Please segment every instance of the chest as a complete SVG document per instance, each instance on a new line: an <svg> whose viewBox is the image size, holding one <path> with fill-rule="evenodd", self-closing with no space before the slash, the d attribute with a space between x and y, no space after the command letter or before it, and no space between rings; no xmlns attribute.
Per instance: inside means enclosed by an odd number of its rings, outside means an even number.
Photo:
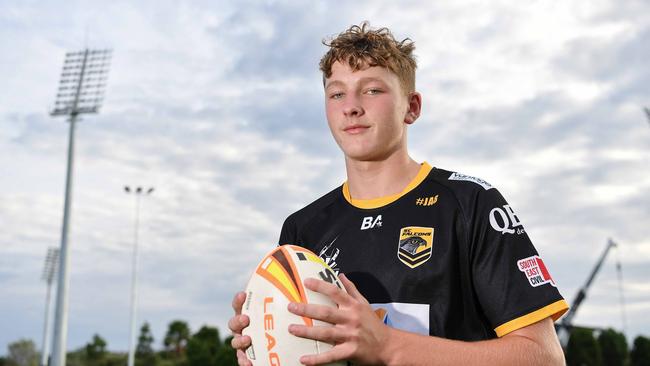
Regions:
<svg viewBox="0 0 650 366"><path fill-rule="evenodd" d="M363 210L347 206L323 214L309 229L303 232L302 243L317 254L337 272L346 273L371 302L400 299L404 301L416 301L425 288L428 298L433 288L443 291L458 278L462 229L461 216L455 205L444 196L432 194L420 194L382 208Z"/></svg>

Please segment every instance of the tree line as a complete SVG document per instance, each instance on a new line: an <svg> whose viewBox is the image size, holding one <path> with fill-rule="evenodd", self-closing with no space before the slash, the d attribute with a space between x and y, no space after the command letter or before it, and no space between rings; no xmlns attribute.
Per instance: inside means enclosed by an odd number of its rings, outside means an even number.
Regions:
<svg viewBox="0 0 650 366"><path fill-rule="evenodd" d="M598 330L576 327L571 332L565 355L568 366L578 366L582 365L597 366L650 366L650 338L638 336L634 339L633 344L629 348L625 335L612 329Z"/></svg>
<svg viewBox="0 0 650 366"><path fill-rule="evenodd" d="M140 329L137 345L135 351L135 366L237 366L236 351L230 346L231 336L221 339L218 328L204 325L197 332L192 333L187 322L180 320L175 320L169 323L167 331L162 342L162 349L155 351L154 346L154 338L149 325L146 321ZM76 350L67 353L66 366L123 366L127 364L128 353L110 352L106 340L96 333L86 345ZM40 356L33 341L25 338L9 344L6 357L0 357L0 366L39 366Z"/></svg>
<svg viewBox="0 0 650 366"><path fill-rule="evenodd" d="M154 350L154 339L149 324L145 322L141 327L135 352L135 366L237 366L236 353L230 344L231 336L221 339L219 331L216 327L202 326L197 332L192 333L186 321L175 320L170 322L162 343L162 350ZM573 328L565 354L568 366L588 365L593 366L650 366L650 338L637 336L630 348L624 335L612 329L597 331L585 328ZM123 366L127 364L127 353L109 352L107 342L96 333L86 345L67 354L67 366ZM8 347L7 358L0 357L0 366L37 366L41 360L33 340L22 339L12 343Z"/></svg>

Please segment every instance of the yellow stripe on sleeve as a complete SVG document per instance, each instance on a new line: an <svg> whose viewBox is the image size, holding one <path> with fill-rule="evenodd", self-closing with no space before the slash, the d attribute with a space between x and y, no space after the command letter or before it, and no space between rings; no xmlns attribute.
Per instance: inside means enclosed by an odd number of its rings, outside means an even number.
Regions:
<svg viewBox="0 0 650 366"><path fill-rule="evenodd" d="M498 337L501 337L511 332L537 322L550 316L555 321L558 319L568 310L569 306L565 300L559 300L544 307L522 316L507 322L494 329Z"/></svg>

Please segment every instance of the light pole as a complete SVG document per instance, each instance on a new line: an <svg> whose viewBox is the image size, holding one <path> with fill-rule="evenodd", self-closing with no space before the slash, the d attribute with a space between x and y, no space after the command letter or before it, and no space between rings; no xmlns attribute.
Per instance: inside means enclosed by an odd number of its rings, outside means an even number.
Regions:
<svg viewBox="0 0 650 366"><path fill-rule="evenodd" d="M68 284L69 280L68 269L68 242L69 222L71 211L75 124L80 114L97 113L103 101L103 97L111 54L111 50L92 50L86 49L79 52L70 52L66 54L54 109L50 112L51 116L68 116L70 124L69 130L67 168L63 219L59 260L59 269L58 273L52 354L52 366L66 366L68 304Z"/></svg>
<svg viewBox="0 0 650 366"><path fill-rule="evenodd" d="M47 252L43 269L42 278L47 284L45 307L44 325L41 352L41 366L48 366L49 346L48 338L49 332L49 325L50 305L51 289L54 277L58 268L59 249L54 247L50 247Z"/></svg>
<svg viewBox="0 0 650 366"><path fill-rule="evenodd" d="M136 330L136 318L137 296L137 276L138 254L139 215L140 205L140 199L142 195L149 195L155 190L152 186L145 191L142 187L139 186L132 191L130 186L125 186L124 189L127 194L134 193L136 202L135 207L134 241L132 261L131 295L130 322L129 350L128 359L128 366L132 366L134 365Z"/></svg>

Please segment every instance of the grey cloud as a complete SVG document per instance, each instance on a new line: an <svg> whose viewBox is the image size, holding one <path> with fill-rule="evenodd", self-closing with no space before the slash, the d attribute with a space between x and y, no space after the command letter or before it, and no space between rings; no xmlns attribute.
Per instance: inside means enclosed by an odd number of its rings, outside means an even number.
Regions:
<svg viewBox="0 0 650 366"><path fill-rule="evenodd" d="M605 82L609 81L618 83L641 77L647 78L646 62L650 55L650 51L645 45L650 34L650 26L624 32L621 36L604 40L593 36L587 36L573 40L566 45L563 51L557 58L555 62L559 68L572 77L580 76L586 79L596 80Z"/></svg>

